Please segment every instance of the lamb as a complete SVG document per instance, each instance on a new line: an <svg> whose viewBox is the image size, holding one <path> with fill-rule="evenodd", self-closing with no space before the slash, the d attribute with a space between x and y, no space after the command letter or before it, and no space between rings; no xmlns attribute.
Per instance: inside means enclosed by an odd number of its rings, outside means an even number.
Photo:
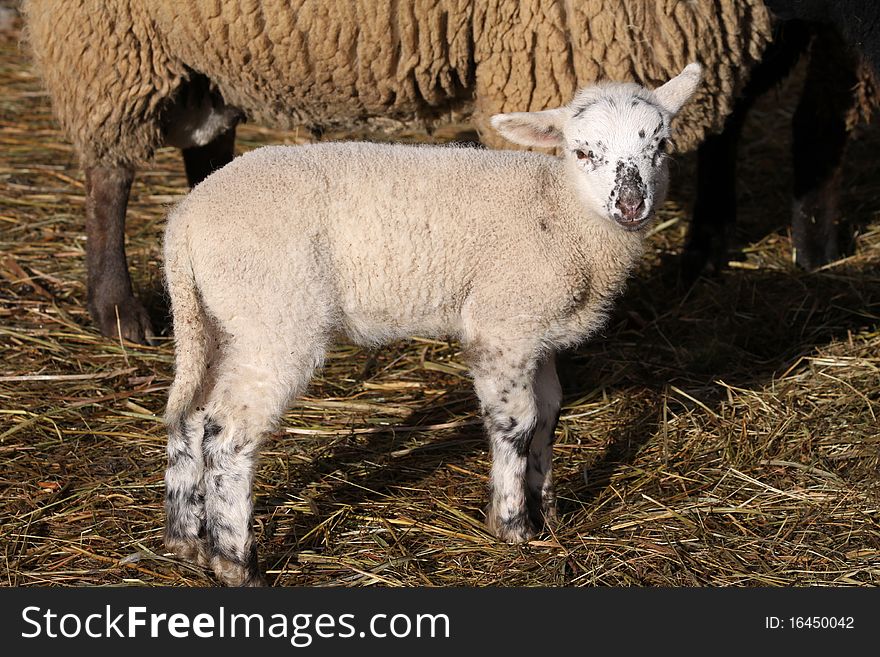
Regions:
<svg viewBox="0 0 880 657"><path fill-rule="evenodd" d="M25 0L26 35L62 126L75 145L86 174L87 287L89 312L101 333L144 343L154 335L149 316L133 293L124 247L126 206L135 172L163 144L181 147L190 186L232 159L236 124L245 118L280 127L306 126L318 133L330 126L419 124L428 127L451 118L471 117L485 145L500 146L487 117L516 108L531 110L564 104L579 87L604 77L653 85L672 76L699 52L706 72L698 100L686 108L675 129L675 149L692 150L707 133L718 131L770 36L770 20L762 0L725 1L633 0L415 0L381 4L369 0L181 2L162 0L140 3L123 0Z"/></svg>
<svg viewBox="0 0 880 657"><path fill-rule="evenodd" d="M694 62L653 92L634 83L609 82L581 89L568 105L550 110L495 115L491 122L501 135L521 145L560 148L562 156L468 148L343 143L266 147L250 152L205 179L169 215L165 239L165 267L176 341L176 372L167 405L166 546L177 555L211 566L219 579L230 586L262 583L251 525L253 468L261 437L274 426L292 398L303 392L335 334L343 333L358 344L373 345L416 334L453 337L464 344L493 455L487 525L493 534L507 543L530 540L555 514L551 458L562 393L553 361L558 350L574 346L596 332L642 250L645 228L667 192L669 123L698 88L701 67Z"/></svg>

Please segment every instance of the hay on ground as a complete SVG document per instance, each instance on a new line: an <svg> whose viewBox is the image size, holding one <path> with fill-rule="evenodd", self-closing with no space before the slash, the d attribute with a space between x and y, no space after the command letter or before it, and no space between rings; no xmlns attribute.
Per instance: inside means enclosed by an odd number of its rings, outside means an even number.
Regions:
<svg viewBox="0 0 880 657"><path fill-rule="evenodd" d="M880 581L880 423L880 222L876 221L880 188L875 159L880 133L868 129L850 149L843 214L862 223L852 256L814 274L799 272L791 263L787 230L789 105L773 98L758 107L750 122L741 172L741 236L745 256L720 280L705 280L688 292L674 284L693 181L693 161L681 160L673 172L677 187L650 241L649 254L601 337L561 361L565 398L554 458L562 523L527 546L506 546L493 541L482 526L489 461L475 402L457 344L420 338L372 352L342 343L330 353L326 366L265 446L256 484L257 529L264 566L277 585L366 586L600 585L711 586L877 585ZM160 272L160 239L166 206L186 190L179 155L164 149L150 168L138 173L129 209L128 252L135 284L167 335L157 348L116 343L98 336L84 311L83 184L74 156L51 117L49 103L13 40L0 45L0 385L0 582L6 585L206 585L213 580L202 570L167 556L162 546L164 431L160 418L172 372L172 352ZM304 137L247 125L240 130L240 151L268 143L299 143Z"/></svg>

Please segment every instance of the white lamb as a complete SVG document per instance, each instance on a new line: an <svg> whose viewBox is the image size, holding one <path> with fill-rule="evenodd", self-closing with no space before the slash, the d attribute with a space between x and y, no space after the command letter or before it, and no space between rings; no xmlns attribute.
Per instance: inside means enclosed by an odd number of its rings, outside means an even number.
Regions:
<svg viewBox="0 0 880 657"><path fill-rule="evenodd" d="M258 149L237 159L199 184L169 215L165 241L166 277L172 304L177 362L166 415L169 432L166 483L166 545L179 556L210 565L222 583L245 586L262 583L252 531L252 478L259 445L295 396L302 393L337 333L369 346L415 334L458 338L467 351L492 450L491 499L486 513L488 527L501 541L516 542L530 540L556 512L551 473L552 443L562 397L554 362L556 351L579 343L596 332L642 250L644 229L667 192L668 168L664 151L671 120L699 85L700 65L694 64L654 91L630 83L606 83L582 89L568 106L546 111L495 115L491 124L507 139L527 146L559 148L561 156L462 148L340 143Z"/></svg>

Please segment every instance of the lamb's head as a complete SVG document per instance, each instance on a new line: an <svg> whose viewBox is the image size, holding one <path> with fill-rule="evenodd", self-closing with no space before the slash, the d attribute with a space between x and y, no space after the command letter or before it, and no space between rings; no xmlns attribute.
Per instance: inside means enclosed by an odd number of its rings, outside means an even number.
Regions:
<svg viewBox="0 0 880 657"><path fill-rule="evenodd" d="M581 89L568 106L544 111L501 114L492 117L492 125L506 138L516 143L536 147L557 147L565 159L572 183L582 201L590 211L616 222L626 230L638 230L646 225L665 198L668 185L668 164L666 154L670 130L670 121L693 94L699 84L701 71L699 64L691 63L678 75L656 89L650 90L633 83L602 83Z"/></svg>

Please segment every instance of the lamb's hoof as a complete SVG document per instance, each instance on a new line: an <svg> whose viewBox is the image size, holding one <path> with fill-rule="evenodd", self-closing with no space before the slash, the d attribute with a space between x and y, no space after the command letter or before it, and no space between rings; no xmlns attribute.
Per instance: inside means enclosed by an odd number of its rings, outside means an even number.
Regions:
<svg viewBox="0 0 880 657"><path fill-rule="evenodd" d="M155 336L149 315L139 300L132 296L116 303L90 303L90 311L93 319L102 334L109 338L118 340L120 335L125 340L140 344L150 344L154 342Z"/></svg>
<svg viewBox="0 0 880 657"><path fill-rule="evenodd" d="M246 563L229 559L219 555L214 555L210 560L210 565L216 576L227 587L258 587L267 586L266 581L260 572L256 556L256 550L251 550L251 556Z"/></svg>
<svg viewBox="0 0 880 657"><path fill-rule="evenodd" d="M203 540L196 538L172 537L166 536L165 541L166 549L182 560L204 567L209 565L210 559L207 553L207 546Z"/></svg>
<svg viewBox="0 0 880 657"><path fill-rule="evenodd" d="M507 516L501 516L494 511L494 507L490 506L487 510L486 519L487 528L495 537L504 542L514 544L527 542L536 536L537 532L526 510Z"/></svg>

